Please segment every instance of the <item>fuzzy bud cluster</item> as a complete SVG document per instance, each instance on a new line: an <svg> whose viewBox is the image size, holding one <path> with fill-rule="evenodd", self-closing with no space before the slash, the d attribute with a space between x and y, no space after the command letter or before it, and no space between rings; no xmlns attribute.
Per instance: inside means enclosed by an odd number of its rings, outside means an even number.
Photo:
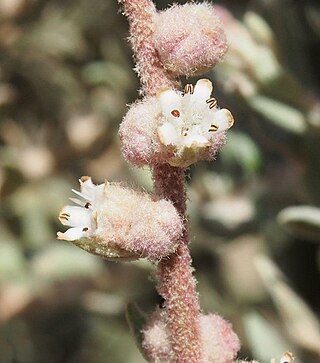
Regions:
<svg viewBox="0 0 320 363"><path fill-rule="evenodd" d="M163 199L159 200L145 193L140 193L115 183L106 183L98 185L93 184L90 177L81 177L80 182L80 192L72 190L79 198L70 198L77 206L65 206L58 216L62 224L72 227L63 233L58 232L58 239L70 241L87 251L109 260L130 260L145 257L152 261L157 261L175 251L178 241L183 229L182 221L172 203Z"/></svg>
<svg viewBox="0 0 320 363"><path fill-rule="evenodd" d="M223 30L222 25L212 5L208 3L196 4L175 5L164 11L158 13L155 19L154 46L158 53L164 68L168 71L177 76L183 75L188 76L204 73L221 61L227 49L227 43L225 34Z"/></svg>
<svg viewBox="0 0 320 363"><path fill-rule="evenodd" d="M120 127L119 133L122 144L122 151L127 160L138 166L161 164L167 163L173 166L186 167L199 160L212 160L219 149L225 142L225 133L233 124L234 120L230 111L226 109L220 109L217 104L217 100L211 96L213 88L212 83L206 79L200 79L195 86L187 84L183 92L173 89L166 89L159 91L156 97L149 97L131 106Z"/></svg>
<svg viewBox="0 0 320 363"><path fill-rule="evenodd" d="M238 337L233 331L231 325L217 314L210 314L208 315L200 314L200 326L202 346L202 356L201 363L233 363L240 347ZM143 341L142 345L150 362L165 363L171 363L175 362L174 352L173 352L170 341L170 334L168 329L166 313L165 309L157 309L151 316L143 331Z"/></svg>

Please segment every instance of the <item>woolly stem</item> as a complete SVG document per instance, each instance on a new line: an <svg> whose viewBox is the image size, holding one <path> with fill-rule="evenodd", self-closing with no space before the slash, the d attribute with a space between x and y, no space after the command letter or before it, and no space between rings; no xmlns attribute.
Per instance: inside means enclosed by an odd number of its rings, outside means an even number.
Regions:
<svg viewBox="0 0 320 363"><path fill-rule="evenodd" d="M159 263L157 272L158 284L157 288L159 293L165 300L165 306L167 313L168 325L170 332L171 342L175 355L175 362L182 363L201 363L201 348L199 319L200 309L198 297L196 290L196 282L192 274L191 259L188 243L188 228L186 216L186 194L184 180L185 176L184 169L166 165L157 165L153 167L154 186L157 194L172 201L183 219L185 224L184 233L180 241L180 245L175 253ZM146 95L154 95L163 87L175 87L179 84L163 68L153 44L154 20L156 10L152 0L119 0L124 9L124 13L128 18L130 29L130 39L136 62L136 69L142 84L142 93Z"/></svg>
<svg viewBox="0 0 320 363"><path fill-rule="evenodd" d="M176 83L175 79L167 72L163 68L153 44L154 20L156 9L154 3L149 0L119 0L119 3L123 5L124 13L129 21L130 35L129 39L134 53L134 57L136 65L135 69L141 81L142 86L141 93L145 95L155 95L160 88L171 87Z"/></svg>
<svg viewBox="0 0 320 363"><path fill-rule="evenodd" d="M200 309L198 295L196 291L196 282L192 274L193 273L192 262L188 245L188 229L187 220L185 216L186 208L186 194L184 182L184 170L181 168L172 167L168 164L155 166L153 170L155 189L158 194L172 201L184 220L185 229L180 241L180 245L175 253L171 255L168 259L163 259L158 265L157 275L158 283L157 289L160 294L165 300L165 306L167 313L167 323L170 331L171 339L171 343L176 357L176 361L180 363L184 362L197 363L201 362L201 348L199 319Z"/></svg>

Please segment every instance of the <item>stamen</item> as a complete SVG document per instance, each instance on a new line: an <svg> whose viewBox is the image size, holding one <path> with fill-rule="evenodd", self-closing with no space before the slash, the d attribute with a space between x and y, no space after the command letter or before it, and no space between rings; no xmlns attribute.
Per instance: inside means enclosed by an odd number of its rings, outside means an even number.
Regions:
<svg viewBox="0 0 320 363"><path fill-rule="evenodd" d="M191 93L189 94L193 94L194 90L194 86L191 84L186 84L184 88L184 93L186 94Z"/></svg>
<svg viewBox="0 0 320 363"><path fill-rule="evenodd" d="M181 130L181 135L183 136L187 136L189 131L189 128L183 127Z"/></svg>
<svg viewBox="0 0 320 363"><path fill-rule="evenodd" d="M211 124L209 130L207 131L212 132L213 132L217 131L219 127L217 125L213 124Z"/></svg>
<svg viewBox="0 0 320 363"><path fill-rule="evenodd" d="M213 98L210 98L207 100L206 101L207 104L209 104L209 108L211 109L215 107L216 105L217 107L217 101L216 99L212 97Z"/></svg>
<svg viewBox="0 0 320 363"><path fill-rule="evenodd" d="M90 228L86 227L82 229L83 232L87 232L89 229Z"/></svg>
<svg viewBox="0 0 320 363"><path fill-rule="evenodd" d="M60 216L70 217L70 214L68 213L61 213Z"/></svg>
<svg viewBox="0 0 320 363"><path fill-rule="evenodd" d="M69 217L61 215L59 217L60 220L64 220L68 221L69 219Z"/></svg>
<svg viewBox="0 0 320 363"><path fill-rule="evenodd" d="M60 213L59 218L60 219L68 221L70 217L70 214L66 213Z"/></svg>
<svg viewBox="0 0 320 363"><path fill-rule="evenodd" d="M175 109L171 111L172 116L176 117L180 117L180 113L179 110Z"/></svg>
<svg viewBox="0 0 320 363"><path fill-rule="evenodd" d="M87 202L84 206L84 208L89 209L90 208L92 204L89 202Z"/></svg>

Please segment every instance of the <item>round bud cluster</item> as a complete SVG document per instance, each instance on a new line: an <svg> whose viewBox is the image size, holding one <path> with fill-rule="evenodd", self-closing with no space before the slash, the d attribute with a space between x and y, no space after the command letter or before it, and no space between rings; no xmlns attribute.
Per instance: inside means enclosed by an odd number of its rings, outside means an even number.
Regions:
<svg viewBox="0 0 320 363"><path fill-rule="evenodd" d="M225 34L223 30L222 25L212 5L207 3L195 4L175 5L168 9L157 14L155 21L154 45L159 55L161 61L165 69L177 76L190 76L203 73L213 67L221 61L227 49L227 43Z"/></svg>

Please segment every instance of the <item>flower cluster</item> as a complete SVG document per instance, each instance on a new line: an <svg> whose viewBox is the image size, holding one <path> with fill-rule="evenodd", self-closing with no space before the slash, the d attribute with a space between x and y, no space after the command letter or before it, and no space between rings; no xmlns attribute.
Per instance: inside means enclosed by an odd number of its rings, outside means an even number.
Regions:
<svg viewBox="0 0 320 363"><path fill-rule="evenodd" d="M203 73L213 67L221 61L227 49L227 43L222 24L213 6L208 3L196 4L192 4L176 5L156 14L155 21L154 46L158 53L164 68L171 73L177 76L183 75L188 76Z"/></svg>
<svg viewBox="0 0 320 363"><path fill-rule="evenodd" d="M141 193L125 188L118 184L108 182L98 185L94 185L90 177L81 177L80 182L80 192L72 190L79 198L71 198L76 206L65 206L58 216L62 224L72 227L63 233L58 232L58 239L70 241L89 252L110 260L130 260L145 257L153 261L157 261L173 252L177 246L179 238L183 231L182 221L172 203L164 199L160 200L145 193Z"/></svg>
<svg viewBox="0 0 320 363"><path fill-rule="evenodd" d="M143 99L143 101L133 105L129 110L120 127L120 136L122 143L123 154L129 161L139 166L148 164L150 165L168 163L173 166L186 167L199 160L208 160L213 159L216 153L223 144L225 139L224 131L228 130L233 124L234 120L230 111L226 109L220 109L217 104L217 100L211 96L213 88L211 82L206 79L200 79L194 87L190 84L186 85L183 92L173 89L166 89L159 91L156 97Z"/></svg>
<svg viewBox="0 0 320 363"><path fill-rule="evenodd" d="M233 331L231 325L217 314L210 314L208 315L200 314L200 321L201 339L202 345L202 363L232 363L234 360L240 347L238 336ZM165 363L171 363L175 361L173 351L170 342L170 336L166 320L166 311L163 309L157 309L151 316L143 331L143 341L142 346L150 362Z"/></svg>

